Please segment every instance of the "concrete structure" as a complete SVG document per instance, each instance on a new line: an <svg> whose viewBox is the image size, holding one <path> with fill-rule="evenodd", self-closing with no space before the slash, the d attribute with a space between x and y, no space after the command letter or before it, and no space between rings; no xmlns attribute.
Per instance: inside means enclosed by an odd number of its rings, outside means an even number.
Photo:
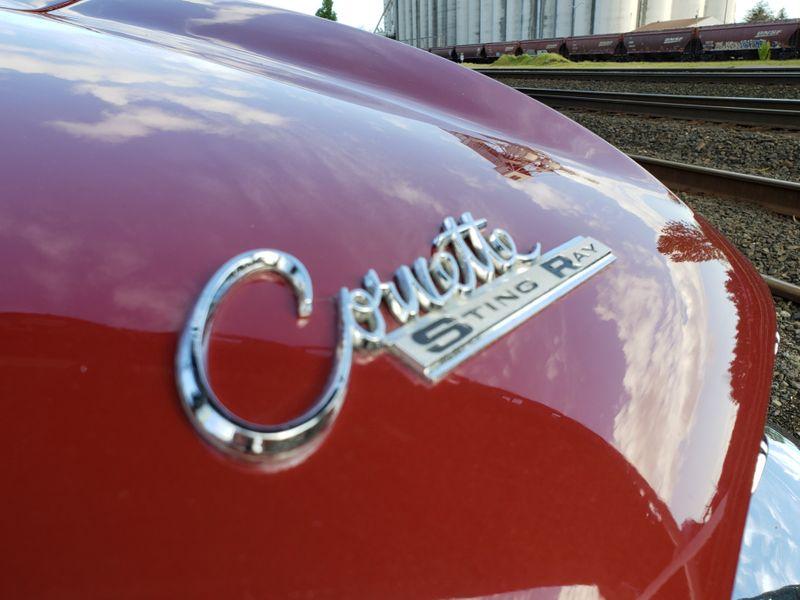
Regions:
<svg viewBox="0 0 800 600"><path fill-rule="evenodd" d="M724 23L733 22L736 0L384 0L385 11L383 26L386 34L400 41L423 48L515 40L627 32L652 22L709 17Z"/></svg>
<svg viewBox="0 0 800 600"><path fill-rule="evenodd" d="M686 28L703 27L723 24L720 20L712 16L685 19L671 20L661 20L649 22L648 24L637 28L633 31L639 32Z"/></svg>

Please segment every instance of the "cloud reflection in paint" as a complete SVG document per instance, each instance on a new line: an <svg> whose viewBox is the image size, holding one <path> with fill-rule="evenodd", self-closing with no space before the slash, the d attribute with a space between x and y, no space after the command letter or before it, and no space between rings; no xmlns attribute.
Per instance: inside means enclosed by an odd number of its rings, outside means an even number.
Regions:
<svg viewBox="0 0 800 600"><path fill-rule="evenodd" d="M597 282L598 292L595 312L599 318L615 325L625 362L623 381L626 397L621 399L609 433L614 444L637 469L669 507L676 522L705 520L715 494L736 416L729 366L734 358L737 312L729 297L723 293L724 310L720 310L719 290L724 291L730 265L712 242L697 228L689 211L663 192L646 195L640 186L570 162L567 157L554 158L567 168L553 172L574 184L571 190L549 178L509 181L508 185L527 195L534 204L573 222L580 222L582 229L574 234L592 235L610 245L619 259ZM565 349L558 335L545 362L548 381L570 376L570 370L559 358ZM704 456L703 460L687 460L691 456ZM514 354L515 339L508 340ZM620 240L619 231L630 232ZM716 423L713 432L706 425ZM525 360L521 354L514 362Z"/></svg>
<svg viewBox="0 0 800 600"><path fill-rule="evenodd" d="M72 93L91 95L106 105L97 118L90 120L53 119L46 124L71 135L112 143L143 137L159 132L193 131L229 135L243 134L243 127L259 126L258 132L250 131L251 135L265 134L269 128L285 127L290 121L289 117L263 108L264 96L244 86L237 88L247 77L234 71L209 63L199 72L197 62L177 54L158 62L137 63L132 61L109 68L107 61L102 55L106 41L95 39L97 47L85 50L79 47L86 44L85 36L74 36L75 47L58 46L59 37L55 36L51 44L37 44L34 36L19 37L19 45L7 43L0 45L0 73L5 70L21 74L45 76L73 83ZM45 22L39 25L45 29L51 24Z"/></svg>

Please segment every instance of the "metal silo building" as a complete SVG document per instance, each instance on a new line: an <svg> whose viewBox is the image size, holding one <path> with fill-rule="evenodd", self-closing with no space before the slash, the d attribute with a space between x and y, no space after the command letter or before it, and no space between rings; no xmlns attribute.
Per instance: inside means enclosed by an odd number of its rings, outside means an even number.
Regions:
<svg viewBox="0 0 800 600"><path fill-rule="evenodd" d="M637 19L639 6L643 0L595 0L595 10L594 31L588 33L616 33L630 31L638 26ZM647 0L648 5L652 0Z"/></svg>
<svg viewBox="0 0 800 600"><path fill-rule="evenodd" d="M675 0L672 5L671 19L685 19L705 16L704 13L706 0Z"/></svg>
<svg viewBox="0 0 800 600"><path fill-rule="evenodd" d="M736 10L735 0L706 0L705 15L715 17L724 23L735 22L735 8Z"/></svg>
<svg viewBox="0 0 800 600"><path fill-rule="evenodd" d="M383 22L386 34L402 42L422 48L557 37L626 32L649 23L673 19L712 16L724 23L733 22L736 0L384 0L385 12Z"/></svg>

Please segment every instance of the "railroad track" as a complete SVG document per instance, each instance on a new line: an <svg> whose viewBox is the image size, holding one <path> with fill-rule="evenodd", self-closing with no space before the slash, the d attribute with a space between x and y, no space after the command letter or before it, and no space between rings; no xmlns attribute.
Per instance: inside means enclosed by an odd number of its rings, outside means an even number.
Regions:
<svg viewBox="0 0 800 600"><path fill-rule="evenodd" d="M757 202L774 211L793 216L800 216L800 183L791 182L715 169L638 155L629 155L669 188L682 191L707 193L731 199ZM761 275L774 294L800 304L800 286L766 275Z"/></svg>
<svg viewBox="0 0 800 600"><path fill-rule="evenodd" d="M639 93L606 92L586 90L568 90L533 88L515 88L519 91L554 108L573 108L637 114L662 117L790 129L800 129L800 100L704 96L670 95Z"/></svg>
<svg viewBox="0 0 800 600"><path fill-rule="evenodd" d="M670 188L683 191L707 193L737 200L756 202L773 211L791 216L800 217L800 183L781 180L705 167L639 155L629 156Z"/></svg>
<svg viewBox="0 0 800 600"><path fill-rule="evenodd" d="M795 285L785 281L763 274L761 276L767 284L773 294L794 302L800 304L800 286Z"/></svg>
<svg viewBox="0 0 800 600"><path fill-rule="evenodd" d="M584 80L654 82L684 82L699 83L703 82L769 84L800 84L800 68L769 67L761 68L722 68L712 69L698 68L676 69L620 69L598 68L594 69L516 68L495 68L473 69L495 79L563 79Z"/></svg>
<svg viewBox="0 0 800 600"><path fill-rule="evenodd" d="M589 108L679 118L800 129L800 100L689 96L520 88L516 89L553 107ZM629 156L672 190L704 193L736 200L755 202L773 211L795 217L800 216L800 183L786 181L637 155ZM786 69L764 70L738 69L734 72L656 70L602 71L603 79L620 79L686 81L720 80L783 83L789 81L800 84L800 69ZM555 76L597 80L597 70L501 69L505 74L515 78L531 78ZM800 286L766 275L761 275L773 293L796 303L800 303ZM484 73L494 76L499 69L483 69Z"/></svg>

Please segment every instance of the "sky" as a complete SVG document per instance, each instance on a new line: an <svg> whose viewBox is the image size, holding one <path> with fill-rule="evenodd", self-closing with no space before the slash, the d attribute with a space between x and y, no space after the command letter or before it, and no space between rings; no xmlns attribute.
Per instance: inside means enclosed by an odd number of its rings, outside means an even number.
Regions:
<svg viewBox="0 0 800 600"><path fill-rule="evenodd" d="M377 24L383 12L383 0L333 0L333 6L339 22L372 32ZM265 4L312 15L321 7L321 0L259 0Z"/></svg>
<svg viewBox="0 0 800 600"><path fill-rule="evenodd" d="M781 8L785 9L789 18L800 18L800 1L796 0L769 0L768 3L774 14L777 13ZM737 22L743 21L747 11L756 4L757 0L737 0L736 9L736 18Z"/></svg>
<svg viewBox="0 0 800 600"><path fill-rule="evenodd" d="M334 0L334 9L337 13L338 19L342 23L370 31L374 29L380 18L383 10L383 0ZM308 14L314 14L321 4L321 0L261 0L266 4ZM800 0L767 0L770 6L776 14L780 8L785 8L790 18L800 18ZM736 21L743 21L746 13L758 0L737 0L736 9ZM682 0L673 0L674 3Z"/></svg>

